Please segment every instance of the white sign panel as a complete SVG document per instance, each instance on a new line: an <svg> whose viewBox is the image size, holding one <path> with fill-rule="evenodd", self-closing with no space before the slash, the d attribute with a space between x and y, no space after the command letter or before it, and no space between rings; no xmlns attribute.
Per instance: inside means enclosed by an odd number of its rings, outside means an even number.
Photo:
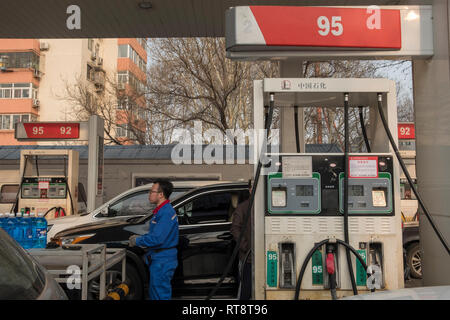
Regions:
<svg viewBox="0 0 450 320"><path fill-rule="evenodd" d="M312 178L312 156L283 156L282 169L283 178L292 177L299 177Z"/></svg>

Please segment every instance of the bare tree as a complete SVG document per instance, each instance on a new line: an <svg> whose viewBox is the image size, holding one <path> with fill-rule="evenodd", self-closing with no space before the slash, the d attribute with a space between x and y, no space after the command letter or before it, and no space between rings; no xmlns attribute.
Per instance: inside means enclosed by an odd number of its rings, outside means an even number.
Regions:
<svg viewBox="0 0 450 320"><path fill-rule="evenodd" d="M384 72L380 72L380 70L398 70L397 73L401 74L410 65L409 61L385 61L379 62L375 61L355 60L348 61L342 60L318 62L306 61L303 65L304 77L315 77L356 78L370 78L385 77L389 75ZM306 143L326 143L337 144L342 150L344 147L344 122L343 103L341 108L305 108L305 131ZM350 100L349 122L350 142L351 151L365 151L365 144L361 132L360 118L358 106L352 105ZM412 119L412 101L407 94L402 94L398 102L398 108L399 120L404 119ZM363 108L363 113L364 123L366 127L370 127L369 108ZM398 97L401 87L397 85Z"/></svg>
<svg viewBox="0 0 450 320"><path fill-rule="evenodd" d="M100 115L104 120L105 144L127 144L131 143L146 144L146 120L144 104L145 104L144 94L120 82L116 74L107 76L104 71L102 74L95 73L87 79L80 76L76 77L74 82L70 82L66 79L63 79L64 85L64 91L59 97L59 99L70 105L70 116L73 120L82 121L87 121L90 115ZM117 134L120 129L123 134L121 136Z"/></svg>
<svg viewBox="0 0 450 320"><path fill-rule="evenodd" d="M201 121L204 130L212 128L220 130L225 136L228 129L239 129L246 130L252 127L252 100L253 80L276 76L278 72L278 64L269 62L237 62L226 58L224 38L172 38L168 39L153 39L150 46L152 64L149 69L148 78L147 106L153 123L162 122L166 124L165 131L176 127L193 128L193 121ZM166 136L163 143L168 141Z"/></svg>

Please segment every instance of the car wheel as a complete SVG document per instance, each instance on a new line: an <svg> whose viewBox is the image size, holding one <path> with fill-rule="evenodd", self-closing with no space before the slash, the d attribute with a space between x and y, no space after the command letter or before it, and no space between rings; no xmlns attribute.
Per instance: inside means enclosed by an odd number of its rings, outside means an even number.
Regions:
<svg viewBox="0 0 450 320"><path fill-rule="evenodd" d="M420 247L419 243L414 243L408 247L407 254L407 263L410 269L410 274L413 278L420 279L422 278L421 255L422 256Z"/></svg>
<svg viewBox="0 0 450 320"><path fill-rule="evenodd" d="M126 281L129 286L129 291L128 295L123 300L141 300L143 297L143 287L144 285L135 267L132 264L128 263L126 265ZM110 290L116 287L122 282L122 265L118 264L109 270L106 271L106 291ZM89 295L88 299L92 300L96 300L99 298L100 286L100 282L99 278L98 278L91 281L89 285L88 294Z"/></svg>

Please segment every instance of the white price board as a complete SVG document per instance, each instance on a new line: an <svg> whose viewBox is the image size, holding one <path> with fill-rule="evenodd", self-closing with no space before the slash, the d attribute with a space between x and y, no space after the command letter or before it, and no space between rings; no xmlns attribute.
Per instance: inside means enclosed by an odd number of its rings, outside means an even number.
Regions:
<svg viewBox="0 0 450 320"><path fill-rule="evenodd" d="M282 160L282 172L283 178L292 177L299 177L312 178L312 156L284 156Z"/></svg>
<svg viewBox="0 0 450 320"><path fill-rule="evenodd" d="M39 184L38 185L39 189L49 189L49 182L47 181L39 181Z"/></svg>

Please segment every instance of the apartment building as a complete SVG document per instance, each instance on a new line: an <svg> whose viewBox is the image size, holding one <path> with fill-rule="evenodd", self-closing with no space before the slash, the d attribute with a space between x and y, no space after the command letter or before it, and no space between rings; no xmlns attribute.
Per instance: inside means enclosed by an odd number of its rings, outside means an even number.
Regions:
<svg viewBox="0 0 450 320"><path fill-rule="evenodd" d="M14 126L15 122L36 121L75 121L80 119L82 115L81 110L89 108L108 108L105 120L115 124L111 130L111 136L125 144L134 143L135 131L145 132L145 113L142 108L145 103L142 93L146 81L147 49L146 39L141 38L118 39L0 39L0 145L36 144L36 142L20 142L14 139Z"/></svg>

